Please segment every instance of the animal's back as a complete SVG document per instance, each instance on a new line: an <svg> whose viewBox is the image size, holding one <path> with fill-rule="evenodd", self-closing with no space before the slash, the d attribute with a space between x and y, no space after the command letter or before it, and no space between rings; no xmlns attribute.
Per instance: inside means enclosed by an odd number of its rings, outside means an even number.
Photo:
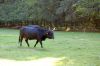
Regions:
<svg viewBox="0 0 100 66"><path fill-rule="evenodd" d="M31 40L32 39L37 39L39 36L40 40L44 34L45 30L41 28L37 28L25 26L26 27L22 27L20 31L21 35L24 35L22 36L26 37Z"/></svg>

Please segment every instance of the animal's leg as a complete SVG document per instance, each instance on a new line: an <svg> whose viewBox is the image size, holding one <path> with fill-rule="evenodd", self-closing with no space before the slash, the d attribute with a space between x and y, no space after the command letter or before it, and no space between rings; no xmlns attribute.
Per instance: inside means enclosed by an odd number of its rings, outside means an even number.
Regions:
<svg viewBox="0 0 100 66"><path fill-rule="evenodd" d="M28 39L25 39L26 42L28 47L29 47Z"/></svg>
<svg viewBox="0 0 100 66"><path fill-rule="evenodd" d="M20 46L22 46L23 37L21 37L23 36L19 37Z"/></svg>
<svg viewBox="0 0 100 66"><path fill-rule="evenodd" d="M41 48L43 48L42 41L40 41Z"/></svg>
<svg viewBox="0 0 100 66"><path fill-rule="evenodd" d="M35 48L38 42L38 40L37 40L34 46Z"/></svg>

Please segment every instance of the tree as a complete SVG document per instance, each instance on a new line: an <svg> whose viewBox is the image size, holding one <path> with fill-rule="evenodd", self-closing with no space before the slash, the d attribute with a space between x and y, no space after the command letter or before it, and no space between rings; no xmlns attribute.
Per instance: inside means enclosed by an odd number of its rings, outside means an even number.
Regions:
<svg viewBox="0 0 100 66"><path fill-rule="evenodd" d="M99 0L80 0L77 4L76 8L77 6L76 10L76 14L77 13L79 18L81 18L78 20L81 20L81 23L84 28L82 29L89 30L95 30L96 27L95 20L96 19L99 17L100 13L100 7ZM84 19L84 20L83 21L83 19Z"/></svg>
<svg viewBox="0 0 100 66"><path fill-rule="evenodd" d="M46 28L50 28L55 27L59 30L67 30L67 28L70 28L72 30L93 30L100 25L96 24L100 21L100 5L99 0L4 0L0 0L0 2L2 1L2 3L0 3L0 12L1 10L0 15L0 23L9 25L10 24L15 24L17 23L22 25L33 24L38 24Z"/></svg>

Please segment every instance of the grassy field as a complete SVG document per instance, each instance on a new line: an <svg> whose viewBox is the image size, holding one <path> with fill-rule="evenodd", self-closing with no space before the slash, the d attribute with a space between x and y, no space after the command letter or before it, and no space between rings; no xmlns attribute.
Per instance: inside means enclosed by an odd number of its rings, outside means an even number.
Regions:
<svg viewBox="0 0 100 66"><path fill-rule="evenodd" d="M55 32L55 38L54 40L48 39L45 41L43 43L44 48L41 48L39 43L36 48L33 47L35 43L35 39L34 41L29 41L30 45L30 47L27 47L26 43L23 40L23 45L21 48L18 43L19 30L9 29L2 28L1 30L0 28L0 58L3 59L13 60L22 61L27 61L40 59L47 58L63 58L60 61L56 62L55 66L100 66L100 33L91 33L87 32L89 33L75 32Z"/></svg>

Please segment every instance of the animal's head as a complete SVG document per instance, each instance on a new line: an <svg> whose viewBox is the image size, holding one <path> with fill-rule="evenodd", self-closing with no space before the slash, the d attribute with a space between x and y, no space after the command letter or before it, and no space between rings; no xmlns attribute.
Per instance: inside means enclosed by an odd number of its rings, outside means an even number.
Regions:
<svg viewBox="0 0 100 66"><path fill-rule="evenodd" d="M53 31L49 30L47 30L46 33L46 37L50 39L54 39L54 35Z"/></svg>

